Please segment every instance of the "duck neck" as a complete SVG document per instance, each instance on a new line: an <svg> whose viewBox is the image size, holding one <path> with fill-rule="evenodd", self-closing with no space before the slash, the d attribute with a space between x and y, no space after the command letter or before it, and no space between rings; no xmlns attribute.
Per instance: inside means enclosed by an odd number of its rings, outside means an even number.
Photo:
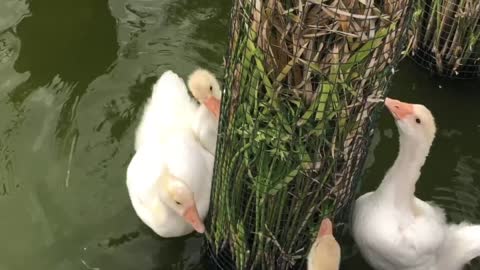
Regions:
<svg viewBox="0 0 480 270"><path fill-rule="evenodd" d="M406 135L400 135L400 142L399 153L394 163L385 176L377 191L381 194L382 200L387 200L392 202L397 209L411 212L415 210L413 205L415 188L416 183L420 176L420 171L426 160L431 144L425 143L421 143L405 136Z"/></svg>

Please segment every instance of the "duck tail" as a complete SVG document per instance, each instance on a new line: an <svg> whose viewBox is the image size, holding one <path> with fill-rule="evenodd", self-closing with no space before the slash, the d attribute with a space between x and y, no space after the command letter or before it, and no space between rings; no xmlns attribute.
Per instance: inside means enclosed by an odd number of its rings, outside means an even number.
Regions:
<svg viewBox="0 0 480 270"><path fill-rule="evenodd" d="M460 224L450 225L448 229L449 231L446 241L445 247L440 255L441 260L445 260L445 265L450 265L449 269L460 270L473 259L480 256L480 225L474 225L467 223L462 223Z"/></svg>

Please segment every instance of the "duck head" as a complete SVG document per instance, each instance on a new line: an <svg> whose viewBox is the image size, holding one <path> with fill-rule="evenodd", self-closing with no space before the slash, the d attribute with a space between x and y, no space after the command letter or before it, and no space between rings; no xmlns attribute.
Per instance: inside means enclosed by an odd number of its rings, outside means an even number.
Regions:
<svg viewBox="0 0 480 270"><path fill-rule="evenodd" d="M165 180L165 188L161 194L162 201L179 215L183 217L198 233L204 233L205 227L203 222L199 214L195 201L194 194L188 186L184 182L177 178L171 175L167 175Z"/></svg>
<svg viewBox="0 0 480 270"><path fill-rule="evenodd" d="M204 69L197 69L189 76L188 85L189 89L196 100L203 104L214 114L217 119L219 118L220 110L220 105L221 93L220 86L217 80L214 75L210 72Z"/></svg>
<svg viewBox="0 0 480 270"><path fill-rule="evenodd" d="M424 106L420 104L412 104L393 99L386 98L384 103L394 118L400 134L400 138L406 140L416 143L420 143L429 147L432 143L434 139L436 131L436 127L434 118L431 112Z"/></svg>
<svg viewBox="0 0 480 270"><path fill-rule="evenodd" d="M333 225L329 218L325 218L322 222L316 239L312 246L308 256L308 270L337 270L339 269L341 254L340 247L333 235Z"/></svg>

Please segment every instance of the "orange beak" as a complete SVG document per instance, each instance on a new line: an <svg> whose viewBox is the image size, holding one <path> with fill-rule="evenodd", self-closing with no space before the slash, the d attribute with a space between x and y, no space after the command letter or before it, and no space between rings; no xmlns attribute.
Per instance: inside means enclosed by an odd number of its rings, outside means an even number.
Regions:
<svg viewBox="0 0 480 270"><path fill-rule="evenodd" d="M413 114L413 105L409 103L402 102L398 100L387 98L385 100L385 104L388 109L396 120L401 120L408 116L408 115Z"/></svg>
<svg viewBox="0 0 480 270"><path fill-rule="evenodd" d="M184 219L191 224L194 229L199 233L203 233L205 232L205 228L204 224L199 215L197 209L195 205L187 209L183 215Z"/></svg>
<svg viewBox="0 0 480 270"><path fill-rule="evenodd" d="M221 104L219 99L218 99L213 96L209 96L204 102L204 104L207 108L210 111L214 114L217 119L219 119L220 112L220 108Z"/></svg>
<svg viewBox="0 0 480 270"><path fill-rule="evenodd" d="M319 231L317 237L318 238L319 238L326 235L332 235L333 233L333 225L330 219L326 218L322 220Z"/></svg>

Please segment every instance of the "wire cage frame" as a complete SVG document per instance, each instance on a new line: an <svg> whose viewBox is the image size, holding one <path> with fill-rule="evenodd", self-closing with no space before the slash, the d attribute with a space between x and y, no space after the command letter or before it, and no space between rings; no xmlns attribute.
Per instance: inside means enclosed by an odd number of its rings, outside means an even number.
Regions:
<svg viewBox="0 0 480 270"><path fill-rule="evenodd" d="M476 78L480 76L480 0L466 0L462 1L452 0L416 0L412 24L413 28L412 57L415 62L422 67L436 74L444 77L461 79Z"/></svg>
<svg viewBox="0 0 480 270"><path fill-rule="evenodd" d="M206 235L208 250L211 259L219 269L300 269L305 267L305 260L322 218L328 216L335 222L337 233L345 230L357 184L367 152L379 107L376 100L385 95L393 72L401 56L410 19L411 7L409 0L260 0L234 0L231 16L230 41L226 59L225 90L223 95L210 207Z"/></svg>

